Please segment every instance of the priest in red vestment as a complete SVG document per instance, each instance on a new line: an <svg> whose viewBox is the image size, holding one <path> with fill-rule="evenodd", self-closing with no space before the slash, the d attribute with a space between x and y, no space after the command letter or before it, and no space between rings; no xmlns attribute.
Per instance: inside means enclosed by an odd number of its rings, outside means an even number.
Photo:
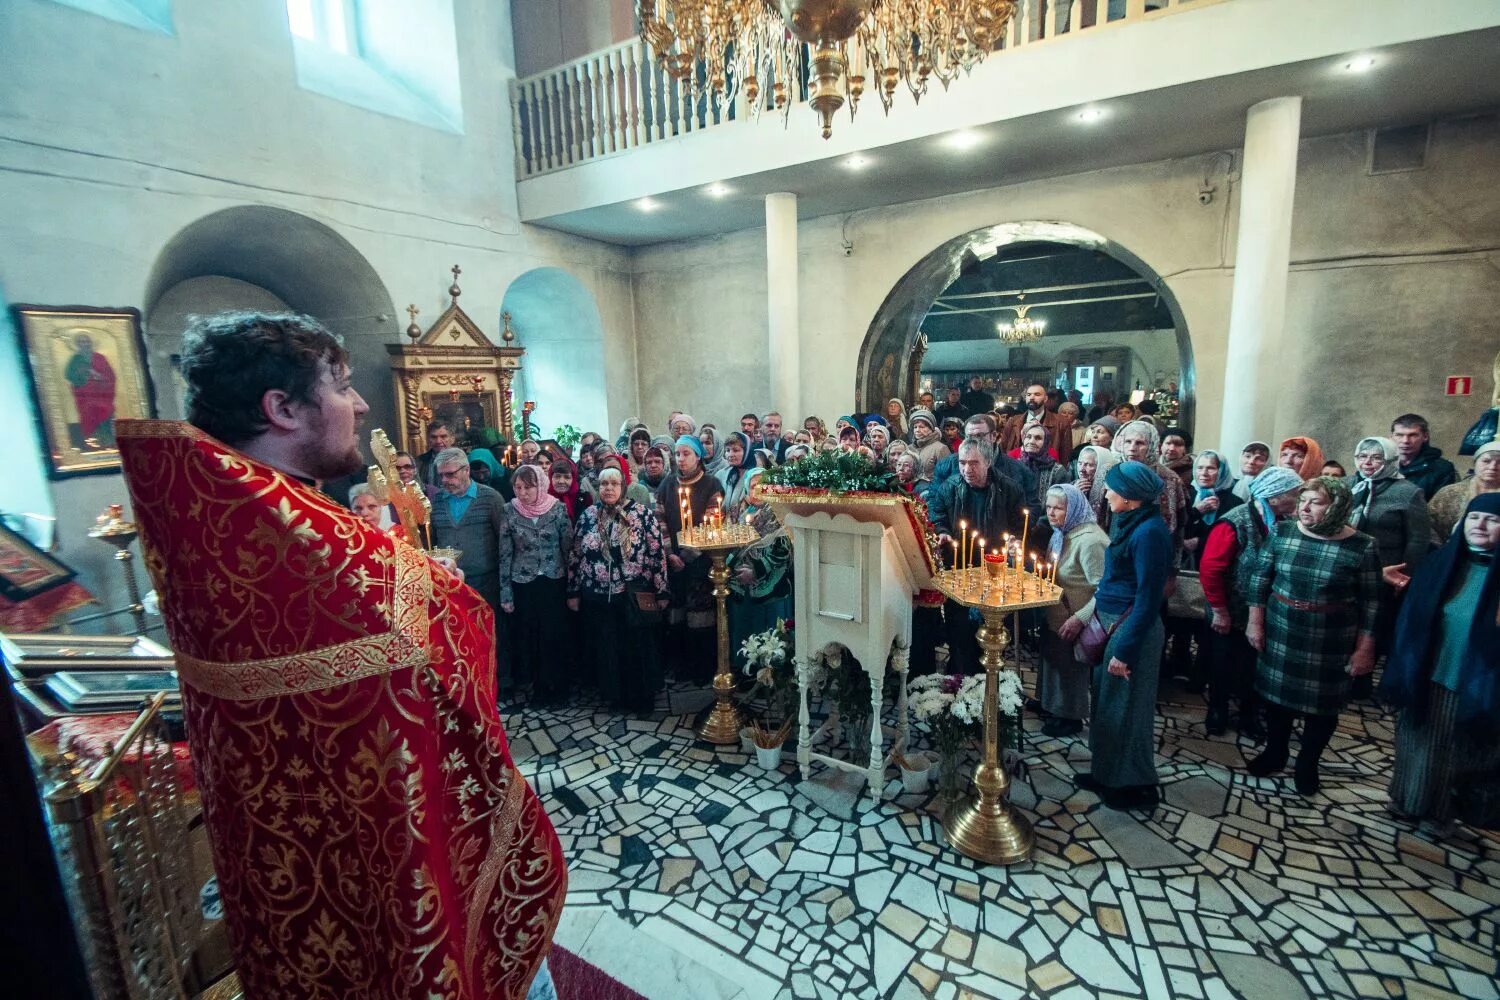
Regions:
<svg viewBox="0 0 1500 1000"><path fill-rule="evenodd" d="M565 898L566 868L556 834L540 802L514 767L497 710L493 616L487 604L459 578L409 545L373 529L315 488L315 481L348 475L362 466L356 435L367 406L350 384L346 353L336 338L308 316L239 313L203 319L188 333L184 358L189 422L120 421L118 437L134 514L180 672L190 746L235 959L246 996L328 1000L437 997L470 1000L551 995L543 964Z"/></svg>

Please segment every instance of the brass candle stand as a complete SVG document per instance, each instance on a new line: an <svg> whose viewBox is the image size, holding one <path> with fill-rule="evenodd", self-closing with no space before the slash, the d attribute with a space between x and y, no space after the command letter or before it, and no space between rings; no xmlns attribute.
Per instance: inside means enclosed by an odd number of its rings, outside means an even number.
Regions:
<svg viewBox="0 0 1500 1000"><path fill-rule="evenodd" d="M714 707L698 731L698 738L715 745L737 744L744 721L733 700L735 684L731 670L726 600L729 594L727 560L729 553L759 540L759 534L752 526L740 524L723 524L722 526L698 525L686 528L677 534L679 548L690 548L708 554L711 559L709 578L716 604L717 667L713 683L716 699Z"/></svg>
<svg viewBox="0 0 1500 1000"><path fill-rule="evenodd" d="M964 855L986 863L1007 865L1029 860L1035 840L1031 822L1011 809L1008 801L1009 777L998 758L998 676L1010 638L1004 623L1007 613L1057 604L1063 591L1044 576L992 563L982 567L941 571L933 577L933 587L961 606L978 609L984 621L977 632L985 673L983 755L974 775L975 790L955 803L944 814L943 825L950 844Z"/></svg>
<svg viewBox="0 0 1500 1000"><path fill-rule="evenodd" d="M144 635L147 630L146 613L133 564L133 554L129 547L138 535L136 524L124 520L122 504L110 504L106 512L97 518L95 527L88 532L89 537L104 541L117 549L113 558L121 564L130 603L121 610L129 612L134 618L137 635Z"/></svg>

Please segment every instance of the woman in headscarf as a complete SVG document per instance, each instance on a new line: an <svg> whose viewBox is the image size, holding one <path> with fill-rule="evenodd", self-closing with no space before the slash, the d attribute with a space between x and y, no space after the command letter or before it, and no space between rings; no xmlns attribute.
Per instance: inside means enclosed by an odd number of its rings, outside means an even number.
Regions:
<svg viewBox="0 0 1500 1000"><path fill-rule="evenodd" d="M889 429L891 441L904 440L908 437L909 432L906 407L901 399L893 397L886 401L883 415Z"/></svg>
<svg viewBox="0 0 1500 1000"><path fill-rule="evenodd" d="M812 435L812 444L815 446L822 443L828 436L828 430L823 418L814 415L806 417L802 427Z"/></svg>
<svg viewBox="0 0 1500 1000"><path fill-rule="evenodd" d="M725 461L716 428L713 424L705 423L699 430L698 437L704 449L704 468L711 475L717 477L719 471L725 467Z"/></svg>
<svg viewBox="0 0 1500 1000"><path fill-rule="evenodd" d="M908 451L903 453L896 459L892 470L894 474L894 483L901 491L918 496L923 495L931 482L920 480L920 462L915 453Z"/></svg>
<svg viewBox="0 0 1500 1000"><path fill-rule="evenodd" d="M1318 477L1306 482L1299 496L1296 520L1281 524L1251 576L1247 640L1260 653L1255 686L1267 709L1267 744L1263 753L1248 764L1249 773L1260 778L1276 774L1287 765L1292 724L1299 715L1304 721L1301 748L1294 770L1298 793L1310 797L1320 789L1319 760L1336 727L1339 712L1347 700L1350 679L1373 671L1381 573L1374 539L1348 525L1354 501L1348 487L1338 479Z"/></svg>
<svg viewBox="0 0 1500 1000"><path fill-rule="evenodd" d="M678 412L672 415L668 423L668 430L676 437L696 435L698 431L698 425L695 419L689 414Z"/></svg>
<svg viewBox="0 0 1500 1000"><path fill-rule="evenodd" d="M642 468L639 482L655 495L670 473L672 466L671 450L664 446L652 445L645 453L642 463Z"/></svg>
<svg viewBox="0 0 1500 1000"><path fill-rule="evenodd" d="M862 434L862 429L856 427L854 417L845 415L838 417L834 423L833 434L837 435L846 427L854 428Z"/></svg>
<svg viewBox="0 0 1500 1000"><path fill-rule="evenodd" d="M621 447L626 449L633 474L638 478L642 473L645 456L652 443L652 436L648 428L639 426L630 431L627 443Z"/></svg>
<svg viewBox="0 0 1500 1000"><path fill-rule="evenodd" d="M1381 567L1402 565L1407 575L1416 570L1430 548L1432 533L1425 494L1420 487L1404 478L1399 470L1399 453L1393 440L1373 435L1361 440L1355 448L1355 472L1350 481L1353 504L1349 523L1352 527L1374 538ZM1392 586L1382 581L1375 653L1377 659L1389 652L1399 606L1398 595ZM1366 675L1353 684L1354 697L1368 697L1372 690L1373 675Z"/></svg>
<svg viewBox="0 0 1500 1000"><path fill-rule="evenodd" d="M949 450L950 455L956 452L963 440L964 432L964 421L956 417L949 417L942 420L942 440Z"/></svg>
<svg viewBox="0 0 1500 1000"><path fill-rule="evenodd" d="M723 490L725 499L724 506L727 517L736 516L744 506L751 481L747 473L755 468L751 438L741 430L729 433L724 442L724 464L717 474L717 478Z"/></svg>
<svg viewBox="0 0 1500 1000"><path fill-rule="evenodd" d="M1107 447L1099 445L1085 445L1077 454L1077 477L1074 484L1088 499L1097 523L1106 529L1109 522L1109 509L1106 497L1106 477L1109 469L1119 462L1119 457Z"/></svg>
<svg viewBox="0 0 1500 1000"><path fill-rule="evenodd" d="M625 497L654 511L655 497L653 491L640 482L634 480L629 467L624 461L622 457L612 451L599 459L599 470L601 474L605 468L613 468L621 471ZM595 497L597 503L597 491Z"/></svg>
<svg viewBox="0 0 1500 1000"><path fill-rule="evenodd" d="M621 425L615 443L616 447L622 451L629 450L630 441L634 438L636 431L645 429L645 424L636 417L629 417ZM647 434L649 440L649 430Z"/></svg>
<svg viewBox="0 0 1500 1000"><path fill-rule="evenodd" d="M1209 448L1197 454L1193 464L1192 487L1194 492L1187 510L1183 544L1192 568L1198 568L1201 549L1214 525L1226 514L1244 502L1231 491L1232 480L1228 464L1220 453Z"/></svg>
<svg viewBox="0 0 1500 1000"><path fill-rule="evenodd" d="M1326 459L1320 447L1314 439L1303 436L1284 439L1278 450L1277 466L1295 470L1306 482L1318 477Z"/></svg>
<svg viewBox="0 0 1500 1000"><path fill-rule="evenodd" d="M1420 821L1431 833L1448 834L1456 817L1487 830L1500 825L1500 557L1500 493L1490 492L1472 498L1456 531L1413 573L1396 629L1396 641L1385 668L1380 691L1383 700L1398 710L1394 772L1390 786L1391 811L1401 818Z"/></svg>
<svg viewBox="0 0 1500 1000"><path fill-rule="evenodd" d="M1157 499L1164 520L1174 540L1174 546L1180 547L1187 503L1185 489L1177 475L1161 465L1159 432L1154 424L1145 420L1135 420L1122 426L1112 443L1112 449L1121 459L1145 464L1163 480L1164 486Z"/></svg>
<svg viewBox="0 0 1500 1000"><path fill-rule="evenodd" d="M1050 529L1044 532L1040 530L1046 518L1045 510L1048 492L1053 486L1067 482L1067 468L1057 460L1056 452L1051 446L1051 429L1040 423L1035 423L1023 428L1020 445L1009 453L1010 457L1019 461L1029 471L1031 487L1025 499L1030 512L1030 522L1038 533L1038 541L1042 541L1044 536L1050 537Z"/></svg>
<svg viewBox="0 0 1500 1000"><path fill-rule="evenodd" d="M1105 478L1112 520L1103 576L1095 592L1095 615L1109 636L1101 661L1093 670L1092 699L1093 709L1089 735L1093 772L1075 775L1078 786L1098 793L1109 809L1152 808L1159 802L1154 730L1156 696L1164 633L1160 609L1172 563L1173 544L1158 502L1164 479L1144 463L1126 460L1110 469Z"/></svg>
<svg viewBox="0 0 1500 1000"><path fill-rule="evenodd" d="M1042 669L1038 684L1040 705L1048 717L1042 728L1045 735L1056 738L1081 733L1084 719L1088 717L1091 670L1075 658L1074 643L1095 611L1094 593L1103 576L1109 540L1107 533L1097 524L1087 497L1074 485L1062 484L1048 488L1045 503L1045 514L1053 530L1047 562L1057 564L1055 580L1063 592L1062 602L1046 609L1046 628L1042 632L1040 646Z"/></svg>
<svg viewBox="0 0 1500 1000"><path fill-rule="evenodd" d="M1199 553L1200 581L1211 613L1207 635L1208 671L1208 710L1205 729L1209 735L1222 735L1228 728L1230 696L1236 699L1238 710L1236 729L1244 737L1258 741L1264 734L1259 703L1254 687L1257 654L1246 639L1251 576L1279 522L1293 512L1302 487L1302 478L1290 469L1270 468L1253 478L1248 486L1250 500L1216 518Z"/></svg>
<svg viewBox="0 0 1500 1000"><path fill-rule="evenodd" d="M1483 444L1475 451L1473 471L1470 477L1439 489L1428 504L1428 511L1432 523L1433 543L1438 546L1444 545L1462 517L1469 502L1476 497L1485 493L1500 491L1500 439Z"/></svg>
<svg viewBox="0 0 1500 1000"><path fill-rule="evenodd" d="M570 523L575 522L588 502L580 502L580 488L575 466L569 459L557 457L548 471L549 493L563 504Z"/></svg>
<svg viewBox="0 0 1500 1000"><path fill-rule="evenodd" d="M851 425L840 428L837 432L837 440L839 449L848 452L855 451L861 447L859 431Z"/></svg>
<svg viewBox="0 0 1500 1000"><path fill-rule="evenodd" d="M697 550L680 546L677 538L683 528L682 501L686 497L694 524L701 524L708 510L723 503L724 491L718 480L703 468L703 446L697 435L680 436L675 445L676 471L668 475L657 490L657 508L665 523L672 605L669 614L669 649L674 656L677 675L701 681L712 675L716 659L713 653L715 609L708 578L710 559Z"/></svg>
<svg viewBox="0 0 1500 1000"><path fill-rule="evenodd" d="M1064 428L1068 436L1068 451L1071 456L1077 449L1087 442L1088 426L1080 419L1081 407L1076 403L1069 400L1062 403L1058 408L1058 413L1061 418L1059 422Z"/></svg>
<svg viewBox="0 0 1500 1000"><path fill-rule="evenodd" d="M623 473L610 467L600 472L600 498L579 517L568 564L568 608L580 613L583 637L592 648L590 660L602 695L619 708L641 714L652 712L662 684L658 611L669 602L666 544L660 520L651 509L624 497Z"/></svg>
<svg viewBox="0 0 1500 1000"><path fill-rule="evenodd" d="M487 485L501 493L507 501L514 496L508 470L497 460L489 448L474 448L469 453L471 476L475 482ZM485 478L481 478L478 472L479 466L484 469Z"/></svg>
<svg viewBox="0 0 1500 1000"><path fill-rule="evenodd" d="M517 468L514 479L515 496L511 501L498 538L501 611L506 612L513 652L508 659L512 667L511 685L534 684L533 697L546 704L567 696L575 664L560 661L559 652L568 648L564 615L568 559L573 539L573 524L563 504L544 487L540 468L529 465Z"/></svg>
<svg viewBox="0 0 1500 1000"><path fill-rule="evenodd" d="M757 507L750 503L745 508L742 519L753 526L759 535L759 540L733 553L728 560L730 597L727 602L731 654L738 659L740 647L748 636L774 627L778 621L793 617L792 564L792 545L790 536L773 515L769 507ZM747 476L752 485L764 470L754 469Z"/></svg>
<svg viewBox="0 0 1500 1000"><path fill-rule="evenodd" d="M873 454L873 461L878 469L886 469L888 457L887 452L890 443L888 428L883 424L869 423L864 442Z"/></svg>

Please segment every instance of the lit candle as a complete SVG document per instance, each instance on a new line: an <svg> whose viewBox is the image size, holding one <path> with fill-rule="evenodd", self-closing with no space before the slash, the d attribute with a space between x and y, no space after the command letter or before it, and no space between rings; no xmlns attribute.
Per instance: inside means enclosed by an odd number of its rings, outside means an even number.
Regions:
<svg viewBox="0 0 1500 1000"><path fill-rule="evenodd" d="M1027 538L1029 531L1029 508L1023 508L1023 532L1021 540L1021 548L1023 552L1025 551Z"/></svg>
<svg viewBox="0 0 1500 1000"><path fill-rule="evenodd" d="M968 550L968 533L966 520L960 520L959 525L961 530L960 541L958 569L964 569Z"/></svg>
<svg viewBox="0 0 1500 1000"><path fill-rule="evenodd" d="M958 568L958 550L959 542L950 536L949 539L949 543L953 549L953 564L951 568L955 570Z"/></svg>

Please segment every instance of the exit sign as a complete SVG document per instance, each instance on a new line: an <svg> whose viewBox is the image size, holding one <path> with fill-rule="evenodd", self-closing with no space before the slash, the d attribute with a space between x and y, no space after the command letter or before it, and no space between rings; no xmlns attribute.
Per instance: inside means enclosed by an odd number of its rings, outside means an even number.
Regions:
<svg viewBox="0 0 1500 1000"><path fill-rule="evenodd" d="M1472 376L1449 376L1446 381L1446 396L1467 396L1471 394Z"/></svg>

